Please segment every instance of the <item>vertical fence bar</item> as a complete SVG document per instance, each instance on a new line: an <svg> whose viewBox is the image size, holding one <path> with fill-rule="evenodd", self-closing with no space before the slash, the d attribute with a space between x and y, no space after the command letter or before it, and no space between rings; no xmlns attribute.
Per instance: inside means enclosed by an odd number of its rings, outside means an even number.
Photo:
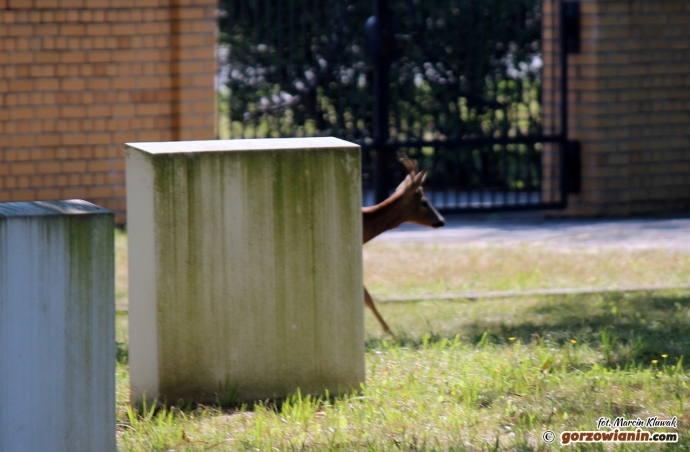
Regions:
<svg viewBox="0 0 690 452"><path fill-rule="evenodd" d="M552 105L551 114L552 118L551 123L551 136L560 136L559 123L560 117L559 112L559 102L563 99L559 99L560 93L556 94L556 87L557 79L560 75L558 72L560 65L560 57L555 57L551 56L551 63L552 68L551 75L551 81L552 87L550 96ZM560 0L543 0L551 2L551 33L550 42L554 53L556 48L560 49L559 40L559 22ZM552 151L551 156L552 160L549 164L549 168L551 181L549 185L550 197L549 202L555 202L558 190L556 167L557 162L555 160L558 156L558 152ZM558 146L562 146L559 142Z"/></svg>
<svg viewBox="0 0 690 452"><path fill-rule="evenodd" d="M374 58L373 70L374 108L373 126L374 140L374 146L376 151L374 185L376 203L380 203L387 198L390 185L390 173L391 150L388 145L389 131L388 119L389 115L390 81L389 29L388 18L388 0L376 0L376 26L375 32L377 37L375 41L380 47L373 52L378 53L379 58Z"/></svg>

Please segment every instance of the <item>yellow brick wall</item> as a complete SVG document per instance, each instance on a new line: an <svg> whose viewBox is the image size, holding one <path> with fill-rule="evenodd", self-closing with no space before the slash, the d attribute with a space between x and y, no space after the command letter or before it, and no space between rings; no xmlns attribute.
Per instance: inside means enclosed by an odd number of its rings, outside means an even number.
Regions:
<svg viewBox="0 0 690 452"><path fill-rule="evenodd" d="M0 202L82 198L116 211L118 223L125 222L124 142L215 139L214 50L217 0L0 0Z"/></svg>
<svg viewBox="0 0 690 452"><path fill-rule="evenodd" d="M582 194L569 196L568 215L630 215L663 212L690 211L690 2L678 0L582 0L581 53L569 56L569 136L582 142ZM545 42L545 69L557 54L553 43ZM545 123L553 123L552 111L545 109ZM545 89L544 98L554 95ZM550 8L553 2L546 0L545 7Z"/></svg>

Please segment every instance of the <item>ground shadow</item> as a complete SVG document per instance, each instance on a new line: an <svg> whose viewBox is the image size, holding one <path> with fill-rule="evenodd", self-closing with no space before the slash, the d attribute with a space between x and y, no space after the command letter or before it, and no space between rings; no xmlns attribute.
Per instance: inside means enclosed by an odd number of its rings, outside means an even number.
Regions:
<svg viewBox="0 0 690 452"><path fill-rule="evenodd" d="M520 299L514 299L515 314L498 316L488 310L486 316L474 314L473 319L453 325L432 328L431 323L443 324L439 321L430 323L425 334L406 334L404 324L393 342L400 346L419 347L425 342L436 342L444 339L451 340L458 334L464 341L476 344L482 340L500 344L518 340L524 343L539 341L560 345L573 341L596 348L606 349L608 364L624 366L631 363L649 364L652 359L674 365L682 356L690 357L690 292L663 292L589 294L541 297L539 301L528 303L522 308ZM379 338L369 338L366 345L369 349L379 347L382 340L392 341ZM479 309L459 302L457 309L462 317L462 310Z"/></svg>

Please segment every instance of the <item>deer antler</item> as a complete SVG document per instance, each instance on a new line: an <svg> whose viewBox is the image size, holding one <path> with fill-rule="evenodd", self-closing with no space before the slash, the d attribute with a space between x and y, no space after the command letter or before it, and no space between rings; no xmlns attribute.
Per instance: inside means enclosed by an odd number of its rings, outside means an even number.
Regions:
<svg viewBox="0 0 690 452"><path fill-rule="evenodd" d="M418 172L418 165L416 160L411 159L403 152L399 151L398 153L399 160L405 167L408 172L413 178Z"/></svg>

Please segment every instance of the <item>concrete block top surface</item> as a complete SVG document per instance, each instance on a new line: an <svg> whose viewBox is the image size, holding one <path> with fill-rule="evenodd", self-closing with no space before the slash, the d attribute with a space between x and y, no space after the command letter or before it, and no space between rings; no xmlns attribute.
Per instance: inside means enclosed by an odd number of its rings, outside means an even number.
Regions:
<svg viewBox="0 0 690 452"><path fill-rule="evenodd" d="M0 218L13 217L25 217L55 215L63 215L114 214L109 210L80 199L72 199L74 200L50 201L16 202L0 203Z"/></svg>
<svg viewBox="0 0 690 452"><path fill-rule="evenodd" d="M126 143L126 146L151 154L159 154L205 152L239 152L243 151L297 150L345 148L360 147L356 144L332 137L311 137L307 138L281 138L259 139L217 140L195 141Z"/></svg>

